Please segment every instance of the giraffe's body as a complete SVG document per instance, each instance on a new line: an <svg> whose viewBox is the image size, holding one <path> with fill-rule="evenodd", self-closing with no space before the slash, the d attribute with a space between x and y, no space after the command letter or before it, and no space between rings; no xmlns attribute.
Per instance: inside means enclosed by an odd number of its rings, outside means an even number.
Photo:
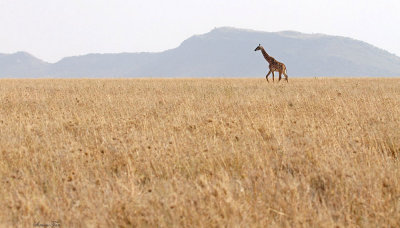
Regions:
<svg viewBox="0 0 400 228"><path fill-rule="evenodd" d="M267 81L270 82L268 81L268 77L272 72L273 80L274 82L274 71L279 72L279 82L281 79L282 73L285 77L285 79L288 83L288 77L286 67L284 64L278 61L274 58L268 55L268 54L265 50L260 44L255 50L256 51L261 50L262 54L266 60L269 64L269 71L267 75L266 76Z"/></svg>

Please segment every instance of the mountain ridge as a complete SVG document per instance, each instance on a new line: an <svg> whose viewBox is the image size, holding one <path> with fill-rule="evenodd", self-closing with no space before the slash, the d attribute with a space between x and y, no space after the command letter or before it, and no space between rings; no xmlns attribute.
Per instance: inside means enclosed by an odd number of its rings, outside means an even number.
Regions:
<svg viewBox="0 0 400 228"><path fill-rule="evenodd" d="M160 52L112 53L91 53L83 55L66 57L54 63L48 63L25 52L19 52L11 54L0 54L0 77L53 77L57 78L92 77L264 77L268 69L268 65L261 54L253 51L260 42L269 54L285 64L288 69L289 77L304 76L400 76L400 58L394 54L365 42L347 37L322 34L310 34L293 31L267 32L229 27L221 27L214 29L207 33L194 35L183 41L178 47Z"/></svg>

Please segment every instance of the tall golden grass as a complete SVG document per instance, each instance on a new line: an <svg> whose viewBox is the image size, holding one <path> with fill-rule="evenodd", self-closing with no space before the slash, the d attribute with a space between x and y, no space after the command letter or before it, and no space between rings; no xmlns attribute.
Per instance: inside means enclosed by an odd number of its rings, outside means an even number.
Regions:
<svg viewBox="0 0 400 228"><path fill-rule="evenodd" d="M268 83L263 79L160 79L110 80L86 79L64 80L0 80L0 227L28 227L53 224L65 227L199 227L330 227L335 226L400 227L400 79L314 79L290 79L289 83Z"/></svg>

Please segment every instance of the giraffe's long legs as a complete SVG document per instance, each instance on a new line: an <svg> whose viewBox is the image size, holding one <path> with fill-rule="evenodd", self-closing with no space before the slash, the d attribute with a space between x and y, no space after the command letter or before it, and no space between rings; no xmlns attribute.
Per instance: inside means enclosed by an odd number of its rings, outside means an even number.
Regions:
<svg viewBox="0 0 400 228"><path fill-rule="evenodd" d="M279 80L277 81L280 81L282 77L280 76L282 76L282 72L280 70L279 73Z"/></svg>
<svg viewBox="0 0 400 228"><path fill-rule="evenodd" d="M274 83L274 71L272 71L272 75L273 81Z"/></svg>
<svg viewBox="0 0 400 228"><path fill-rule="evenodd" d="M268 81L269 83L268 77L271 73L271 69L266 76L267 83Z"/></svg>
<svg viewBox="0 0 400 228"><path fill-rule="evenodd" d="M283 75L284 73L285 79L288 83L288 76L284 71Z"/></svg>

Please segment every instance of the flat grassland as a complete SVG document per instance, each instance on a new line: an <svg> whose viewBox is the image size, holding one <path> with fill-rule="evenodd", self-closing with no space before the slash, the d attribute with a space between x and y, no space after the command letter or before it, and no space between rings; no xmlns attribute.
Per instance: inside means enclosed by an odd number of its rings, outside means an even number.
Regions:
<svg viewBox="0 0 400 228"><path fill-rule="evenodd" d="M168 227L172 226L191 227L255 227L275 226L292 227L371 226L400 227L400 79L290 79L288 83L268 83L263 79L86 79L0 80L0 227L12 226L27 227L50 224L55 221L63 227Z"/></svg>

